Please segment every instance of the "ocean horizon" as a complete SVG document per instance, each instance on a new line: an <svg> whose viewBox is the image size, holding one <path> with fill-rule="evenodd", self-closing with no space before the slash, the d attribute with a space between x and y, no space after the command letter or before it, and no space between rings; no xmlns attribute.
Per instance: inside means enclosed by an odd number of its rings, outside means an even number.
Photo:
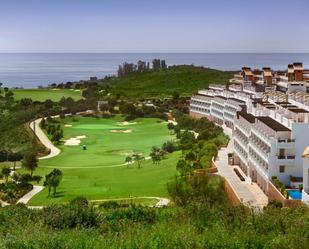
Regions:
<svg viewBox="0 0 309 249"><path fill-rule="evenodd" d="M289 63L298 62L303 62L305 68L309 68L309 53L0 53L0 82L8 87L36 88L39 86L46 86L53 83L58 83L72 81L86 80L94 76L102 78L108 75L113 75L117 72L118 66L124 62L135 63L139 60L142 60L151 62L153 58L165 59L168 65L192 64L196 66L202 66L222 70L237 71L243 66L249 66L253 68L260 68L268 66L275 70L286 70Z"/></svg>

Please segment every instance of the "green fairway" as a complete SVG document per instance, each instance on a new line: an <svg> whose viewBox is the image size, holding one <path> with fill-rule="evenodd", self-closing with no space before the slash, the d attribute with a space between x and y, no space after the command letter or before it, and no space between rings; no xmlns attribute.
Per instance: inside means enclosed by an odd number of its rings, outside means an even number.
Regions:
<svg viewBox="0 0 309 249"><path fill-rule="evenodd" d="M75 100L81 99L82 97L81 92L80 90L60 89L13 89L14 96L15 100L19 100L23 98L30 98L35 101L40 101L42 102L48 99L52 100L53 101L59 101L62 97L66 97L66 98L70 97L74 99Z"/></svg>
<svg viewBox="0 0 309 249"><path fill-rule="evenodd" d="M180 154L178 153L167 155L160 165L153 165L151 160L143 161L143 167L139 169L135 163L128 168L123 164L126 156L136 152L143 153L145 157L148 157L152 146L160 146L165 142L174 138L170 133L165 122L158 119L137 119L128 124L122 123L123 119L119 116L111 119L102 119L79 117L75 121L69 117L61 121L64 131L64 138L65 140L78 136L87 136L81 140L80 145L74 146L60 145L61 154L56 157L40 161L36 173L43 176L54 168L58 168L63 171L64 177L60 186L57 198L47 198L47 189L37 195L30 201L29 205L44 205L50 203L59 203L68 201L73 198L79 196L84 196L91 200L99 200L107 198L126 198L134 196L144 197L151 196L166 196L166 183L176 172L176 162ZM87 150L82 150L82 145L87 145Z"/></svg>

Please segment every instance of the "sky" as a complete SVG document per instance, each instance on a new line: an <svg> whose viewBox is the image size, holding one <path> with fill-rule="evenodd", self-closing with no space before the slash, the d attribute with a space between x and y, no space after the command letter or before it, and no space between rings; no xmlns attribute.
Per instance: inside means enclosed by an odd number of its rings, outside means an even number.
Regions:
<svg viewBox="0 0 309 249"><path fill-rule="evenodd" d="M56 0L0 0L0 52L259 52L309 52L309 0L200 0Z"/></svg>

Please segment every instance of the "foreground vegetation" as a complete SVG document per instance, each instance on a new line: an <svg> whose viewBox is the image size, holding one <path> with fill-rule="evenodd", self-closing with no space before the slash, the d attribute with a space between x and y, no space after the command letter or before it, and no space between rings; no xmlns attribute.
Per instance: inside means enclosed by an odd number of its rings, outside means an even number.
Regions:
<svg viewBox="0 0 309 249"><path fill-rule="evenodd" d="M309 230L309 210L305 207L294 209L270 206L260 213L255 213L243 206L235 207L230 206L227 201L219 179L205 177L201 179L195 179L187 187L187 197L189 201L184 205L178 205L173 207L156 209L138 206L118 205L106 203L96 208L81 198L65 205L47 207L41 210L32 210L22 206L8 207L0 209L0 248L53 248L57 249L66 248L150 248L219 248L237 249L278 248L308 248ZM213 184L214 180L218 184Z"/></svg>

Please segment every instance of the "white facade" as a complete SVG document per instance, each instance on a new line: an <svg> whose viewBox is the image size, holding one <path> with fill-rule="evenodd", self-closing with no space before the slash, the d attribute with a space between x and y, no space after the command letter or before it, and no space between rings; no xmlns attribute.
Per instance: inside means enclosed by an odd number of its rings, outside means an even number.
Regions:
<svg viewBox="0 0 309 249"><path fill-rule="evenodd" d="M307 169L303 169L303 160L302 155L304 150L309 144L309 107L303 108L305 105L292 99L293 103L287 101L276 102L275 97L262 101L261 93L251 94L242 91L238 91L238 86L234 89L215 89L201 90L198 95L191 97L190 112L206 116L220 124L225 124L233 129L234 157L234 163L239 165L249 179L257 183L263 191L267 193L268 183L273 176L277 176L285 185L290 186L290 176L299 177L304 177L304 191L308 190L308 202L309 200L309 179L308 175L309 169L309 159Z"/></svg>

